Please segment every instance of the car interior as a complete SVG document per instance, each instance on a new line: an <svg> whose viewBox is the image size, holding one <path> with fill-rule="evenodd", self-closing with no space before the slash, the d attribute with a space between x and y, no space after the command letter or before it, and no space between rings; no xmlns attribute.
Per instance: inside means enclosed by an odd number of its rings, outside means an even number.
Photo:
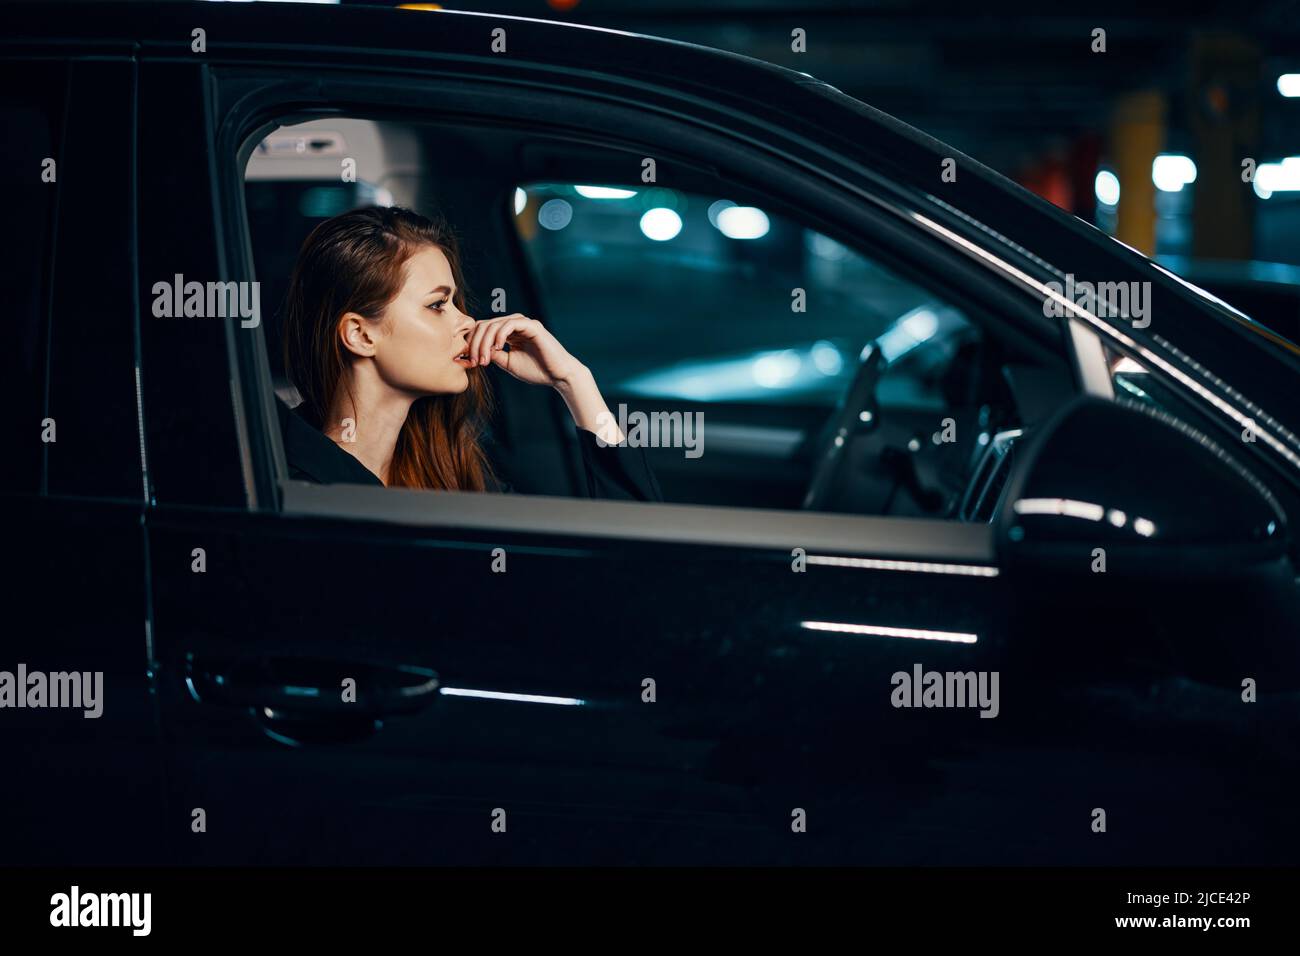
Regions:
<svg viewBox="0 0 1300 956"><path fill-rule="evenodd" d="M643 183L643 157L618 147L493 124L422 124L396 119L294 116L260 139L245 170L245 199L255 275L262 287L263 332L277 400L293 406L298 398L283 369L279 313L298 248L318 222L359 205L396 204L449 219L459 237L471 316L489 318L488 305L540 319L594 374L614 414L703 415L702 454L688 455L678 442L645 449L668 502L990 522L998 505L1017 442L1079 391L1063 348L1050 350L940 275L917 275L885 249L854 248L811 226L807 214L772 190L727 179L711 166L674 162ZM494 420L490 423L501 470L519 493L580 497L580 458L573 425L558 395L519 383L493 368Z"/></svg>

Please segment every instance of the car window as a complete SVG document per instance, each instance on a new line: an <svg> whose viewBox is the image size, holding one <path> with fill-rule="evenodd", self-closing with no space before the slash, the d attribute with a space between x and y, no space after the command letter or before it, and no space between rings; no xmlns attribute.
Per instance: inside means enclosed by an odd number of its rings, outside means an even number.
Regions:
<svg viewBox="0 0 1300 956"><path fill-rule="evenodd" d="M7 307L10 344L0 355L0 396L14 431L0 460L0 491L31 494L40 492L45 438L58 438L44 425L48 337L48 303L51 261L50 243L58 186L61 120L66 90L66 67L61 64L0 62L0 168L6 170L8 181L7 220L23 227L0 229L0 292Z"/></svg>
<svg viewBox="0 0 1300 956"><path fill-rule="evenodd" d="M549 321L569 348L583 357L614 401L649 410L699 408L708 451L695 463L652 450L666 495L671 501L984 520L988 512L962 507L991 441L1023 424L1011 384L1020 360L944 293L941 279L925 285L787 215L733 202L728 197L671 189L597 186L553 181L525 184L514 193L514 221ZM853 387L873 350L879 361L868 388ZM836 473L817 475L829 453ZM845 416L841 403L862 402Z"/></svg>
<svg viewBox="0 0 1300 956"><path fill-rule="evenodd" d="M930 316L945 308L932 295L836 240L765 209L739 205L727 198L654 187L647 189L602 187L565 183L534 183L517 190L515 222L549 317L573 352L582 356L601 382L617 394L657 399L832 406L851 379L863 346L906 315L917 316L895 336L900 343L910 329L923 331Z"/></svg>
<svg viewBox="0 0 1300 956"><path fill-rule="evenodd" d="M558 140L542 165L558 173L572 165L571 179L520 177L538 134L504 130L332 117L280 128L257 143L245 168L245 201L256 272L268 305L265 332L274 387L288 406L296 403L279 356L279 308L302 238L324 218L360 205L394 203L448 219L461 236L472 315L521 312L543 319L565 347L591 369L629 444L641 448L667 503L987 521L988 509L962 508L990 441L1022 424L1008 370L1026 368L1024 338L1009 315L993 317L968 288L954 292L940 265L909 263L866 237L832 236L801 216L798 197L752 188L732 198L712 173L691 173L692 188L590 185L577 177L592 158ZM584 496L583 463L564 407L548 408L551 395L494 373L493 443L508 483L520 493ZM824 468L840 420L852 422L831 475ZM492 155L492 165L469 168L461 157ZM1069 383L1063 363L1052 372Z"/></svg>
<svg viewBox="0 0 1300 956"><path fill-rule="evenodd" d="M404 151L408 134L402 126L343 117L296 124L273 131L258 142L245 171L245 203L255 268L267 312L264 325L268 357L277 393L294 403L297 398L283 373L279 313L298 251L311 229L331 217L366 204L411 204L414 196L392 154ZM343 176L344 161L355 163L355 175Z"/></svg>

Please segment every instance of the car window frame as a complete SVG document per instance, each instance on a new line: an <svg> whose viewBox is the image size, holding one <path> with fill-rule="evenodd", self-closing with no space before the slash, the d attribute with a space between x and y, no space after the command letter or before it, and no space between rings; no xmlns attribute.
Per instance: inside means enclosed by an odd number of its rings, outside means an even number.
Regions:
<svg viewBox="0 0 1300 956"><path fill-rule="evenodd" d="M549 534L569 532L645 540L815 548L917 559L934 558L992 566L994 555L992 525L971 525L945 518L912 518L774 509L754 510L719 506L654 504L534 496L510 501L469 492L442 492L350 486L314 486L288 479L260 327L232 332L232 367L241 371L231 379L247 425L260 424L243 444L252 458L249 470L268 479L273 495L256 495L255 510L272 510L284 515L380 520L417 526ZM275 76L241 63L216 77L217 84L233 82L235 103L219 120L215 161L227 264L243 273L234 279L252 278L252 251L244 206L243 171L255 145L269 131L286 123L330 114L371 119L389 118L400 100L410 103L400 118L412 123L463 122L483 113L481 107L466 107L480 95L501 96L501 85L472 80L456 85L456 110L445 101L436 104L419 86L431 82L427 77L340 72L331 83L320 75L308 90L293 76ZM1066 343L1064 323L1043 316L1041 303L911 222L907 214L891 207L898 201L825 177L817 178L782 155L733 138L728 141L749 162L785 173L784 204L810 210L800 222L860 252L867 233L872 250L884 249L880 262L912 279L916 260L928 256L945 260L933 273L948 276L955 270L982 291L947 296L955 305L976 297L985 311L1007 308L1017 315L1007 321L1036 338L1035 346L1063 358L1079 386L1078 365ZM758 536L736 530L734 516L742 514L762 527ZM679 527L661 509L689 509L689 521ZM604 142L619 143L608 127L584 130ZM549 89L543 96L567 101L573 93ZM635 108L623 102L608 109L631 115ZM794 200L796 194L819 197L811 204ZM656 121L687 127L689 118ZM533 497L546 499L546 509L527 501ZM713 136L727 138L728 130L716 127ZM512 87L519 96L531 91ZM510 215L504 202L499 215Z"/></svg>

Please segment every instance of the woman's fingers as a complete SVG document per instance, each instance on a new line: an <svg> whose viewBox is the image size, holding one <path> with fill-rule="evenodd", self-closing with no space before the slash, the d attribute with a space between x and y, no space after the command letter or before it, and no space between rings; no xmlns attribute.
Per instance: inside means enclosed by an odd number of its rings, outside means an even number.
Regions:
<svg viewBox="0 0 1300 956"><path fill-rule="evenodd" d="M490 364L494 352L502 348L510 336L518 332L530 338L533 327L539 324L520 313L487 320L481 320L475 328L470 341L469 355L480 365Z"/></svg>
<svg viewBox="0 0 1300 956"><path fill-rule="evenodd" d="M478 320L472 329L467 340L466 354L476 365L482 339L489 327L495 320Z"/></svg>
<svg viewBox="0 0 1300 956"><path fill-rule="evenodd" d="M526 337L531 337L532 328L534 321L522 316L501 323L492 335L492 349L497 350L504 348L509 338L517 332L524 333Z"/></svg>

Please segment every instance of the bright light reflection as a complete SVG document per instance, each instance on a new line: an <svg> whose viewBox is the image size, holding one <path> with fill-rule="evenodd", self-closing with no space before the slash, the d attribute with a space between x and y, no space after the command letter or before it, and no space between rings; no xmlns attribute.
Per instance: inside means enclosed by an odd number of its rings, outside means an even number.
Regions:
<svg viewBox="0 0 1300 956"><path fill-rule="evenodd" d="M810 621L801 621L801 627L812 630L920 640L929 640L958 643L972 644L977 642L977 635L972 633L940 631L832 622Z"/></svg>
<svg viewBox="0 0 1300 956"><path fill-rule="evenodd" d="M499 700L573 706L581 706L586 704L585 700L573 698L525 694L462 688L443 687L438 690L443 695L452 696Z"/></svg>
<svg viewBox="0 0 1300 956"><path fill-rule="evenodd" d="M1093 521L1102 521L1106 510L1100 505L1068 499L1052 498L1039 498L1037 499L1019 499L1012 505L1017 514L1040 514L1068 516L1082 518Z"/></svg>
<svg viewBox="0 0 1300 956"><path fill-rule="evenodd" d="M997 577L999 572L996 567L977 565L966 565L930 562L920 562L900 560L813 555L806 555L807 564L873 570L886 570L985 577Z"/></svg>

